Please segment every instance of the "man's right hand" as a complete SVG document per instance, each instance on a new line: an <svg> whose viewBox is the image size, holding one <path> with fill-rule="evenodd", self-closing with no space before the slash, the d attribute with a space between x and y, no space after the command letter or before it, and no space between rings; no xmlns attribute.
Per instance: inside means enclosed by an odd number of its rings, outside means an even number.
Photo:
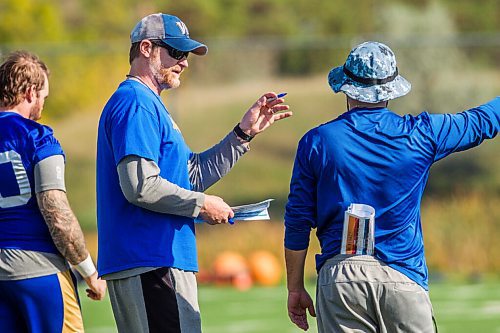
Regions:
<svg viewBox="0 0 500 333"><path fill-rule="evenodd" d="M87 284L89 288L87 290L86 288L87 296L88 297L94 300L102 300L104 297L106 292L107 286L106 281L99 278L97 272L96 272L92 275L84 279Z"/></svg>
<svg viewBox="0 0 500 333"><path fill-rule="evenodd" d="M200 211L199 216L201 218L209 224L213 225L216 224L228 223L229 218L234 217L234 213L228 204L225 203L222 198L216 196L210 195L205 195L205 199L204 204Z"/></svg>

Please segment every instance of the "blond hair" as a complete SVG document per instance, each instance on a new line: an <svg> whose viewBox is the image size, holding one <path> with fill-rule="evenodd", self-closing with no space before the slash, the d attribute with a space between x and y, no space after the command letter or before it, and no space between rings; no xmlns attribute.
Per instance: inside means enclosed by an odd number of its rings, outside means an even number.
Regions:
<svg viewBox="0 0 500 333"><path fill-rule="evenodd" d="M30 87L34 87L35 91L39 92L44 88L45 80L45 76L49 77L49 71L47 67L36 55L26 51L16 51L9 54L0 66L0 107L12 107L21 103L24 99L24 95Z"/></svg>

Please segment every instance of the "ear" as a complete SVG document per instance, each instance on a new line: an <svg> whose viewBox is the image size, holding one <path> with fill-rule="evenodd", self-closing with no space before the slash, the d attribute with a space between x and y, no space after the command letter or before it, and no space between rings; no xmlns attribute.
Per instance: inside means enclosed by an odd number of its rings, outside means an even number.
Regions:
<svg viewBox="0 0 500 333"><path fill-rule="evenodd" d="M24 93L25 100L29 103L31 103L36 99L37 95L36 87L33 85L31 85L31 86L27 88L25 94Z"/></svg>
<svg viewBox="0 0 500 333"><path fill-rule="evenodd" d="M147 40L142 40L140 43L139 49L141 53L142 54L147 58L151 57L153 48L153 44L149 40L145 39Z"/></svg>

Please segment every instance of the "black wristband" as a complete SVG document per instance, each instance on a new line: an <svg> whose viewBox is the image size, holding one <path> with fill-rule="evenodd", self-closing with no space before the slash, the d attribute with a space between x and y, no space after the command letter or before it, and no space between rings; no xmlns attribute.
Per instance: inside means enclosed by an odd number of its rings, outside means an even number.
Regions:
<svg viewBox="0 0 500 333"><path fill-rule="evenodd" d="M240 128L239 123L237 123L233 130L236 135L243 140L249 142L255 137L247 134Z"/></svg>

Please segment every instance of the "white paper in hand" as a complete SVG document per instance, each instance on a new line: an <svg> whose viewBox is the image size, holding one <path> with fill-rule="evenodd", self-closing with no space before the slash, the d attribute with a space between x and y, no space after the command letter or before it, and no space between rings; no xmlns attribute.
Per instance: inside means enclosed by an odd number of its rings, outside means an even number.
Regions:
<svg viewBox="0 0 500 333"><path fill-rule="evenodd" d="M235 215L234 214L233 220L239 220L243 221L254 220L269 220L270 218L268 210L271 201L275 199L268 199L258 203L250 204L239 206L231 207Z"/></svg>
<svg viewBox="0 0 500 333"><path fill-rule="evenodd" d="M231 207L235 215L230 221L231 225L233 221L240 221L263 220L269 220L270 218L268 210L271 201L275 199L268 199L257 203L238 206ZM201 218L196 218L194 223L200 223L204 222Z"/></svg>

